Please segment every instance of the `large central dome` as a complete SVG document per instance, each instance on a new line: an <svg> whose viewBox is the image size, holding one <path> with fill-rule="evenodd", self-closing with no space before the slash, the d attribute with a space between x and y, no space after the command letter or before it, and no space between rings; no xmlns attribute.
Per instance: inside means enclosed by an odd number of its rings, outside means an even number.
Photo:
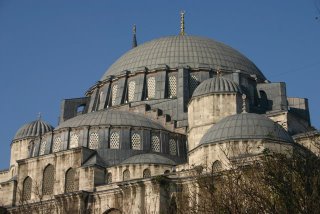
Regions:
<svg viewBox="0 0 320 214"><path fill-rule="evenodd" d="M171 68L176 68L182 64L190 66L192 68L197 68L203 64L215 69L219 68L232 71L239 70L249 74L255 74L259 78L263 80L265 79L264 75L260 71L253 62L236 50L226 45L211 39L195 36L180 36L171 36L153 40L145 43L134 48L126 53L115 62L105 73L101 79L102 80L106 79L107 76L112 75L116 75L125 70L132 71L140 67L145 67L149 69L153 69L165 64Z"/></svg>

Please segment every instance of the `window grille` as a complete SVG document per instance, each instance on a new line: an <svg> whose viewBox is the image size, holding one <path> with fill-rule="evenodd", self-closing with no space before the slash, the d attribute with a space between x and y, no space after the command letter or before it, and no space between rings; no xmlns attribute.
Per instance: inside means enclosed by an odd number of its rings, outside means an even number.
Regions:
<svg viewBox="0 0 320 214"><path fill-rule="evenodd" d="M29 177L28 177L24 180L23 184L23 188L22 199L24 201L26 201L31 199L32 183L32 179Z"/></svg>
<svg viewBox="0 0 320 214"><path fill-rule="evenodd" d="M133 150L141 150L141 138L139 134L138 133L134 133L133 135L132 133L131 140L131 144L132 144L131 146Z"/></svg>
<svg viewBox="0 0 320 214"><path fill-rule="evenodd" d="M130 178L130 172L127 168L123 173L123 181L129 180Z"/></svg>
<svg viewBox="0 0 320 214"><path fill-rule="evenodd" d="M118 131L115 131L111 133L110 140L110 149L119 149L120 145L120 135Z"/></svg>
<svg viewBox="0 0 320 214"><path fill-rule="evenodd" d="M52 151L55 152L57 152L61 150L61 144L62 142L60 137L56 137L54 140L53 147Z"/></svg>
<svg viewBox="0 0 320 214"><path fill-rule="evenodd" d="M170 155L176 155L177 153L176 141L174 139L170 139L169 142L169 149Z"/></svg>
<svg viewBox="0 0 320 214"><path fill-rule="evenodd" d="M143 172L143 178L150 178L151 176L151 171L149 169L145 169Z"/></svg>
<svg viewBox="0 0 320 214"><path fill-rule="evenodd" d="M111 103L113 107L115 104L117 94L118 86L116 83L114 86L113 84L112 91L112 103Z"/></svg>
<svg viewBox="0 0 320 214"><path fill-rule="evenodd" d="M147 87L148 97L147 95L148 99L150 99L155 98L156 84L155 77L149 77L147 80Z"/></svg>
<svg viewBox="0 0 320 214"><path fill-rule="evenodd" d="M77 184L76 186L75 177L75 173L76 175L75 169L70 169L66 172L65 179L65 192L72 192L77 190L78 188Z"/></svg>
<svg viewBox="0 0 320 214"><path fill-rule="evenodd" d="M216 160L218 161L213 162L212 166L212 170L215 171L220 171L222 169L222 165L220 161Z"/></svg>
<svg viewBox="0 0 320 214"><path fill-rule="evenodd" d="M28 145L28 149L29 155L32 155L33 154L34 146L34 141L32 141L34 140L30 141Z"/></svg>
<svg viewBox="0 0 320 214"><path fill-rule="evenodd" d="M32 156L36 156L37 152L37 150L36 150L39 144L40 143L36 143L35 145L34 143L33 152Z"/></svg>
<svg viewBox="0 0 320 214"><path fill-rule="evenodd" d="M160 140L158 136L157 135L153 135L151 141L151 150L154 152L160 152Z"/></svg>
<svg viewBox="0 0 320 214"><path fill-rule="evenodd" d="M128 91L128 101L131 102L134 100L135 90L135 81L131 81L129 82Z"/></svg>
<svg viewBox="0 0 320 214"><path fill-rule="evenodd" d="M99 147L99 137L98 133L94 132L95 133L91 133L89 139L89 148L92 149L98 149Z"/></svg>
<svg viewBox="0 0 320 214"><path fill-rule="evenodd" d="M177 81L176 76L169 76L168 92L168 95L170 98L178 96L177 95Z"/></svg>
<svg viewBox="0 0 320 214"><path fill-rule="evenodd" d="M54 180L54 167L52 165L48 165L44 170L43 175L43 183L42 194L45 195L51 195L53 194Z"/></svg>
<svg viewBox="0 0 320 214"><path fill-rule="evenodd" d="M79 139L79 138L78 134L74 133L71 135L70 144L70 148L73 148L78 147Z"/></svg>
<svg viewBox="0 0 320 214"><path fill-rule="evenodd" d="M190 75L189 82L190 94L191 96L198 85L199 85L199 81L197 76L195 75Z"/></svg>
<svg viewBox="0 0 320 214"><path fill-rule="evenodd" d="M47 142L46 141L42 141L44 142L41 142L39 155L43 155L44 154Z"/></svg>
<svg viewBox="0 0 320 214"><path fill-rule="evenodd" d="M112 183L112 173L107 173L106 182L108 184Z"/></svg>

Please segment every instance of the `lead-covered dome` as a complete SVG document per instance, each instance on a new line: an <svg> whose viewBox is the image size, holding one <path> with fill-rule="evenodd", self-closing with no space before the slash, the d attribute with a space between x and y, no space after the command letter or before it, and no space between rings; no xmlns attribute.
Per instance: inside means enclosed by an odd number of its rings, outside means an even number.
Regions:
<svg viewBox="0 0 320 214"><path fill-rule="evenodd" d="M192 97L201 96L206 94L217 93L242 93L240 88L239 85L232 81L224 78L222 77L214 77L204 81L197 87L193 93Z"/></svg>
<svg viewBox="0 0 320 214"><path fill-rule="evenodd" d="M141 67L145 67L149 69L153 69L165 64L171 68L176 68L182 64L188 65L192 68L198 68L204 64L214 69L221 68L225 70L240 70L249 74L255 74L260 79L265 80L264 76L254 63L238 51L224 44L211 39L195 36L170 36L157 39L147 42L132 49L126 53L115 62L105 73L101 79L102 80L106 79L107 76L114 75L119 75L122 71L127 70L132 71Z"/></svg>
<svg viewBox="0 0 320 214"><path fill-rule="evenodd" d="M29 137L35 137L40 136L54 129L54 127L47 123L41 120L35 120L37 121L33 121L22 126L16 133L13 140L16 140Z"/></svg>
<svg viewBox="0 0 320 214"><path fill-rule="evenodd" d="M266 139L285 142L293 142L292 138L284 128L277 123L273 121L265 116L257 114L251 113L243 113L229 116L223 119L216 124L211 127L201 139L200 144L206 144L215 143L228 140L255 139Z"/></svg>

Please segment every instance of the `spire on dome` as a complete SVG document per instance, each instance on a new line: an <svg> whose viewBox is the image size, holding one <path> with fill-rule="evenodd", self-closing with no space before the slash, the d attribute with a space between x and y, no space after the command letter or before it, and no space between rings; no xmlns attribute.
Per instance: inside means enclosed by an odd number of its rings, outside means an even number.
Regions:
<svg viewBox="0 0 320 214"><path fill-rule="evenodd" d="M183 35L181 36L185 35L185 28L184 17L185 11L181 11L180 14L180 35Z"/></svg>
<svg viewBox="0 0 320 214"><path fill-rule="evenodd" d="M136 31L136 26L134 23L133 28L133 35L132 48L138 47L137 46Z"/></svg>

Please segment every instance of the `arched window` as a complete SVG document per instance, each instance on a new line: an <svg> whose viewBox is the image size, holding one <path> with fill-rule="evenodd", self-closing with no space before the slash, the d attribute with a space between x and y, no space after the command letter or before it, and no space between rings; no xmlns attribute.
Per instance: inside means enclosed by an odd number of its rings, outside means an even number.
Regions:
<svg viewBox="0 0 320 214"><path fill-rule="evenodd" d="M222 170L222 163L219 161L217 160L213 162L212 165L212 171L218 171Z"/></svg>
<svg viewBox="0 0 320 214"><path fill-rule="evenodd" d="M39 143L35 143L33 147L33 152L32 156L35 157L37 154L37 150L39 146Z"/></svg>
<svg viewBox="0 0 320 214"><path fill-rule="evenodd" d="M133 133L131 137L131 146L133 150L140 150L142 149L141 146L142 148L141 143L141 138L139 134L137 133Z"/></svg>
<svg viewBox="0 0 320 214"><path fill-rule="evenodd" d="M76 191L78 188L78 186L75 180L75 176L76 172L75 169L70 168L66 173L65 176L65 191L66 193Z"/></svg>
<svg viewBox="0 0 320 214"><path fill-rule="evenodd" d="M116 84L112 86L111 102L112 106L116 105L115 104L117 93L118 89L118 85Z"/></svg>
<svg viewBox="0 0 320 214"><path fill-rule="evenodd" d="M43 155L45 152L47 142L46 141L42 141L40 147L39 155Z"/></svg>
<svg viewBox="0 0 320 214"><path fill-rule="evenodd" d="M89 139L89 148L92 149L98 149L99 147L99 137L98 133L94 132L90 134Z"/></svg>
<svg viewBox="0 0 320 214"><path fill-rule="evenodd" d="M28 145L28 150L30 158L33 154L34 146L34 142L35 141L31 140Z"/></svg>
<svg viewBox="0 0 320 214"><path fill-rule="evenodd" d="M54 139L52 151L55 152L59 152L61 150L61 146L62 142L60 137L57 137Z"/></svg>
<svg viewBox="0 0 320 214"><path fill-rule="evenodd" d="M177 154L177 150L176 141L174 139L170 139L169 142L169 151L170 155L176 155Z"/></svg>
<svg viewBox="0 0 320 214"><path fill-rule="evenodd" d="M26 201L31 199L32 184L32 180L29 176L27 177L26 177L23 183L23 187L22 198L23 201Z"/></svg>
<svg viewBox="0 0 320 214"><path fill-rule="evenodd" d="M111 131L110 140L110 149L119 149L120 147L120 133L117 131L113 131L112 133Z"/></svg>
<svg viewBox="0 0 320 214"><path fill-rule="evenodd" d="M112 183L112 172L111 174L110 172L106 174L106 183L108 184Z"/></svg>
<svg viewBox="0 0 320 214"><path fill-rule="evenodd" d="M136 85L135 81L130 81L128 87L128 101L131 102L134 100L135 90L135 85Z"/></svg>
<svg viewBox="0 0 320 214"><path fill-rule="evenodd" d="M168 87L168 94L169 98L176 97L177 95L177 81L176 76L169 76Z"/></svg>
<svg viewBox="0 0 320 214"><path fill-rule="evenodd" d="M70 144L69 148L73 148L78 147L79 142L79 138L78 134L74 133L72 135L71 133Z"/></svg>
<svg viewBox="0 0 320 214"><path fill-rule="evenodd" d="M143 178L150 178L151 177L151 173L150 169L145 169L143 172Z"/></svg>
<svg viewBox="0 0 320 214"><path fill-rule="evenodd" d="M84 112L86 105L84 104L80 105L77 107L77 114L82 114Z"/></svg>
<svg viewBox="0 0 320 214"><path fill-rule="evenodd" d="M160 152L160 140L158 135L153 134L151 138L151 150L154 152Z"/></svg>
<svg viewBox="0 0 320 214"><path fill-rule="evenodd" d="M43 183L42 194L45 195L51 195L53 194L54 180L54 167L52 165L48 165L44 170L43 175Z"/></svg>
<svg viewBox="0 0 320 214"><path fill-rule="evenodd" d="M148 77L147 80L147 97L148 99L152 99L155 98L156 84L155 77Z"/></svg>
<svg viewBox="0 0 320 214"><path fill-rule="evenodd" d="M190 95L191 97L193 93L196 88L199 84L199 81L197 76L193 74L191 74L189 78L189 85L190 91Z"/></svg>
<svg viewBox="0 0 320 214"><path fill-rule="evenodd" d="M130 178L130 172L127 168L123 173L123 181L129 180Z"/></svg>

